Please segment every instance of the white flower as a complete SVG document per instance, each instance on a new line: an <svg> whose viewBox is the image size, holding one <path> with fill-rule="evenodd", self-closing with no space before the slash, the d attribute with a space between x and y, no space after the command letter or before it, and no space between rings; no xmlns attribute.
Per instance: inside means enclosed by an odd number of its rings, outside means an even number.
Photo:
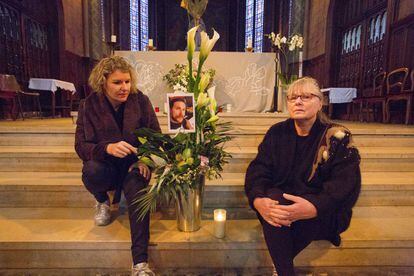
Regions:
<svg viewBox="0 0 414 276"><path fill-rule="evenodd" d="M338 130L334 135L334 137L338 138L337 139L341 140L345 137L346 133L344 131Z"/></svg>
<svg viewBox="0 0 414 276"><path fill-rule="evenodd" d="M285 44L287 40L288 39L284 36L283 36L280 41L281 41L282 44Z"/></svg>
<svg viewBox="0 0 414 276"><path fill-rule="evenodd" d="M211 99L215 99L215 86L210 87L208 90L207 88L208 97Z"/></svg>
<svg viewBox="0 0 414 276"><path fill-rule="evenodd" d="M300 36L298 39L296 44L298 48L302 48L303 46L303 37Z"/></svg>
<svg viewBox="0 0 414 276"><path fill-rule="evenodd" d="M214 30L214 34L212 38L210 39L207 34L206 32L202 31L201 34L201 41L199 58L201 62L201 60L205 60L220 37L220 35L213 29Z"/></svg>

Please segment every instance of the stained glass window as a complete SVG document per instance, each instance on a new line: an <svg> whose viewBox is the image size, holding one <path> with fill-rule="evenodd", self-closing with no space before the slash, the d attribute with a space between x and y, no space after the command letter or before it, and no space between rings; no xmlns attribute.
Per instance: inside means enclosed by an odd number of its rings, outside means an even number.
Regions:
<svg viewBox="0 0 414 276"><path fill-rule="evenodd" d="M144 50L148 44L148 0L130 0L130 47L132 51Z"/></svg>
<svg viewBox="0 0 414 276"><path fill-rule="evenodd" d="M264 0L246 0L246 20L245 43L245 47L247 47L249 39L251 41L256 52L262 52L263 40L263 31L264 9Z"/></svg>

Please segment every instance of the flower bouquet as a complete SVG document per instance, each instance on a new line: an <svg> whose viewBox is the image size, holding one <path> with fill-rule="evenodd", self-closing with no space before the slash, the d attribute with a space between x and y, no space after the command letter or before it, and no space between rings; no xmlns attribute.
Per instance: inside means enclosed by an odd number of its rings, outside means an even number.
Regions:
<svg viewBox="0 0 414 276"><path fill-rule="evenodd" d="M189 79L188 66L183 64L175 64L175 67L169 71L166 75L163 76L163 80L167 82L168 87L169 87L175 91L188 92L187 87ZM213 69L209 69L207 70L202 72L202 74L208 74L209 76L209 83L207 87L208 88L213 84L213 80L215 75L215 70ZM193 76L196 76L197 72L198 71L193 71Z"/></svg>
<svg viewBox="0 0 414 276"><path fill-rule="evenodd" d="M201 45L198 60L198 64L195 74L188 72L193 72L193 60L195 45L195 35L198 25L187 32L188 65L182 78L187 81L182 83L188 93L193 93L196 104L195 109L195 118L196 124L194 133L186 133L180 132L173 136L154 132L150 129L140 129L135 132L141 144L138 150L139 161L144 163L154 170L155 178L155 183L144 190L145 194L135 200L139 208L138 212L141 219L150 211L154 211L159 201L175 201L178 213L182 209L189 214L177 214L178 218L184 216L184 220L191 220L193 216L197 216L189 227L187 221L179 224L179 229L185 231L195 231L200 227L199 222L201 218L202 196L205 178L211 179L219 177L224 165L231 156L224 149L224 142L231 140L227 134L230 129L229 123L219 123L217 105L213 90L205 91L211 80L211 74L202 70L204 63L216 42L219 38L219 34L215 31L211 40L205 32L201 32ZM180 70L185 68L177 66Z"/></svg>

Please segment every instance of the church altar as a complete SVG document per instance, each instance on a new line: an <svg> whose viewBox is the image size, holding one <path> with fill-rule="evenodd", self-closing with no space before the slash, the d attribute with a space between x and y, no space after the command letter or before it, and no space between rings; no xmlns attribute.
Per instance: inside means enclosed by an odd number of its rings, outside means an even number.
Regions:
<svg viewBox="0 0 414 276"><path fill-rule="evenodd" d="M214 84L216 87L216 91L215 95L218 105L231 104L232 108L232 112L264 112L271 109L273 102L273 89L275 81L275 65L273 53L253 53L231 52L211 52L204 66L204 70L211 68L216 70L216 74L214 78ZM150 51L146 52L138 51L116 51L115 54L122 56L128 59L137 71L138 75L138 87L144 94L148 95L154 107L163 107L166 100L166 94L173 92L161 78L171 69L174 68L174 64L187 64L187 51Z"/></svg>

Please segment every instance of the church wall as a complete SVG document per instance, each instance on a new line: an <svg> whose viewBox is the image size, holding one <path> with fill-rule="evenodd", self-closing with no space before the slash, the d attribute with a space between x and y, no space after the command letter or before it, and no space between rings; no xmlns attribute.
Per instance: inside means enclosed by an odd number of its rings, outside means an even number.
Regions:
<svg viewBox="0 0 414 276"><path fill-rule="evenodd" d="M80 56L84 56L85 54L84 46L83 39L84 41L83 32L83 19L82 0L62 0L63 9L64 15L64 20L65 28L64 26L65 40L65 50Z"/></svg>
<svg viewBox="0 0 414 276"><path fill-rule="evenodd" d="M398 20L401 20L405 18L410 15L414 14L414 1L410 0L400 0L399 3L398 16Z"/></svg>
<svg viewBox="0 0 414 276"><path fill-rule="evenodd" d="M305 41L306 48L307 52L306 59L312 59L317 57L325 53L326 28L328 11L330 0L322 0L314 1L316 0L311 0L309 7L309 19L308 24L309 24L307 36L307 41Z"/></svg>

